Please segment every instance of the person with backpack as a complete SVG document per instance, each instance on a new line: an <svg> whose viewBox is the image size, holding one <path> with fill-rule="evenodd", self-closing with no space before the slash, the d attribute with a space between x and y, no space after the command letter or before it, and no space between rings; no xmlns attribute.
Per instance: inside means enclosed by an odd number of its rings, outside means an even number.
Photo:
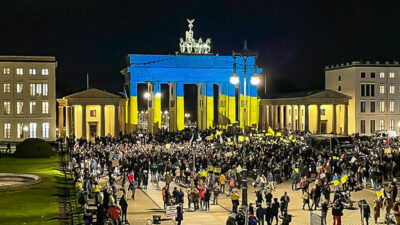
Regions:
<svg viewBox="0 0 400 225"><path fill-rule="evenodd" d="M121 213L122 211L120 207L114 203L112 203L112 205L109 209L109 211L110 217L114 225L115 224L121 224L121 219L120 221Z"/></svg>
<svg viewBox="0 0 400 225"><path fill-rule="evenodd" d="M229 192L228 197L231 195L232 191L235 186L235 180L232 176L229 181Z"/></svg>
<svg viewBox="0 0 400 225"><path fill-rule="evenodd" d="M308 210L311 210L310 204L309 203L310 195L306 190L303 194L302 199L303 197L303 205L302 209L305 210L305 206L307 205L308 206Z"/></svg>

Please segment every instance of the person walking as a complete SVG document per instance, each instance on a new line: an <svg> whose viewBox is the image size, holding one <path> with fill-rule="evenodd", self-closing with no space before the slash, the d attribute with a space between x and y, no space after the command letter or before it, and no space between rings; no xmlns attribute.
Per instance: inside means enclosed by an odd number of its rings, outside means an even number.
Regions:
<svg viewBox="0 0 400 225"><path fill-rule="evenodd" d="M261 207L257 207L256 211L256 215L257 219L259 225L264 225L264 219L265 213L265 209L260 206Z"/></svg>
<svg viewBox="0 0 400 225"><path fill-rule="evenodd" d="M271 222L272 224L274 217L276 220L276 225L278 225L279 219L279 217L278 219L280 205L277 198L274 198L274 202L273 202L271 207L272 209L272 217Z"/></svg>
<svg viewBox="0 0 400 225"><path fill-rule="evenodd" d="M321 215L322 225L327 225L327 220L326 220L329 207L329 202L330 201L326 200L322 202L321 207Z"/></svg>
<svg viewBox="0 0 400 225"><path fill-rule="evenodd" d="M184 214L183 209L183 205L184 204L180 203L177 208L177 218L176 216L177 225L181 225L181 223L183 219L183 212Z"/></svg>
<svg viewBox="0 0 400 225"><path fill-rule="evenodd" d="M302 209L305 210L305 206L307 205L308 206L308 210L311 210L309 202L310 196L308 192L306 190L303 194L302 199L303 197L303 205Z"/></svg>
<svg viewBox="0 0 400 225"><path fill-rule="evenodd" d="M373 201L373 205L374 217L375 224L377 223L378 219L380 216L381 203L380 201L376 199L376 200Z"/></svg>
<svg viewBox="0 0 400 225"><path fill-rule="evenodd" d="M236 214L238 213L237 209L239 205L239 195L236 190L233 190L233 193L231 194L232 208L232 212Z"/></svg>
<svg viewBox="0 0 400 225"><path fill-rule="evenodd" d="M224 193L225 191L225 186L226 178L224 174L223 173L219 176L219 180L220 188L221 193Z"/></svg>
<svg viewBox="0 0 400 225"><path fill-rule="evenodd" d="M218 205L218 201L219 191L220 191L218 185L219 184L215 184L213 188L213 203L214 205Z"/></svg>
<svg viewBox="0 0 400 225"><path fill-rule="evenodd" d="M341 216L343 216L343 205L339 202L341 201L335 201L332 210L333 221L333 225L341 225Z"/></svg>
<svg viewBox="0 0 400 225"><path fill-rule="evenodd" d="M128 205L125 194L123 194L119 202L119 204L121 207L121 219L123 223L127 223L128 222L127 219L127 211Z"/></svg>

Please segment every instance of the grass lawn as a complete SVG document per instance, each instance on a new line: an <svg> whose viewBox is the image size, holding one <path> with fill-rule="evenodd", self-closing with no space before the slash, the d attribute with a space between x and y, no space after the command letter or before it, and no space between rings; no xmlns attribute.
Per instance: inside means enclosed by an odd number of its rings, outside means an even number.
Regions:
<svg viewBox="0 0 400 225"><path fill-rule="evenodd" d="M13 191L0 192L0 224L11 224L15 225L26 224L59 224L59 220L49 220L52 218L58 217L58 196L55 195L59 193L56 185L60 186L60 184L56 184L57 176L62 175L58 170L58 154L50 158L42 159L19 159L7 157L8 158L0 157L0 172L30 173L38 175L42 178L42 182L29 188Z"/></svg>

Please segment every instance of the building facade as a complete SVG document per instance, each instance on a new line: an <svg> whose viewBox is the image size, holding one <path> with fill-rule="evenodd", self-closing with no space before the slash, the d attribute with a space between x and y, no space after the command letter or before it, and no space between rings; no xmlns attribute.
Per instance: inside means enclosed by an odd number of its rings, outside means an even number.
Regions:
<svg viewBox="0 0 400 225"><path fill-rule="evenodd" d="M321 91L313 91L294 93L280 98L270 99L261 99L260 108L260 120L259 129L266 130L270 127L276 130L309 131L313 133L318 133L323 134L327 133L340 134L348 134L348 107L351 97L338 92L326 89Z"/></svg>
<svg viewBox="0 0 400 225"><path fill-rule="evenodd" d="M93 88L66 96L61 99L57 99L59 106L59 135L63 137L74 137L79 138L83 137L93 141L95 137L111 135L112 136L119 136L120 132L125 133L125 99L118 95L97 89Z"/></svg>
<svg viewBox="0 0 400 225"><path fill-rule="evenodd" d="M26 138L41 138L47 141L55 141L56 137L56 89L55 85L57 64L55 57L33 56L0 56L0 138L0 142L18 142L22 141Z"/></svg>
<svg viewBox="0 0 400 225"><path fill-rule="evenodd" d="M392 130L400 133L400 64L397 62L391 63L387 62L383 63L378 62L372 63L367 61L363 63L358 61L350 63L333 66L327 66L325 69L325 88L332 90L348 95L352 97L349 103L349 108L348 127L349 133L358 133L361 135L369 135L378 130Z"/></svg>

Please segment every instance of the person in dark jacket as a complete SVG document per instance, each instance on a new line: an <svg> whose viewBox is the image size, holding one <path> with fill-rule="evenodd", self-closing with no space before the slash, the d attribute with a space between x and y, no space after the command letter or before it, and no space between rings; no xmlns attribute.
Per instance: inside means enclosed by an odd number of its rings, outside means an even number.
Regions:
<svg viewBox="0 0 400 225"><path fill-rule="evenodd" d="M265 212L265 219L268 225L272 225L273 214L272 209L270 204L268 204L266 209Z"/></svg>
<svg viewBox="0 0 400 225"><path fill-rule="evenodd" d="M226 225L236 225L236 218L235 220L236 214L232 213L233 214L230 214L226 222Z"/></svg>
<svg viewBox="0 0 400 225"><path fill-rule="evenodd" d="M177 208L177 218L176 216L177 225L181 225L181 221L183 220L183 212L184 214L183 209L183 205L181 202Z"/></svg>
<svg viewBox="0 0 400 225"><path fill-rule="evenodd" d="M204 197L206 211L209 211L210 209L210 203L211 193L209 189L207 187L205 194L205 199Z"/></svg>
<svg viewBox="0 0 400 225"><path fill-rule="evenodd" d="M326 219L329 207L329 203L328 200L326 200L322 202L321 207L321 213L322 225L327 225L327 223Z"/></svg>
<svg viewBox="0 0 400 225"><path fill-rule="evenodd" d="M123 194L119 202L119 204L121 207L122 212L121 214L121 218L122 222L126 223L127 221L127 213L128 203L127 203L125 194Z"/></svg>
<svg viewBox="0 0 400 225"><path fill-rule="evenodd" d="M272 217L271 222L272 224L274 217L276 220L276 225L278 225L279 219L278 217L280 205L277 198L274 198L274 202L272 204Z"/></svg>
<svg viewBox="0 0 400 225"><path fill-rule="evenodd" d="M289 225L292 219L291 220L292 216L290 215L285 211L284 211L280 217L282 221L281 225Z"/></svg>
<svg viewBox="0 0 400 225"><path fill-rule="evenodd" d="M265 213L265 209L261 207L258 207L256 210L256 215L258 222L258 224L263 225L264 225L264 219Z"/></svg>
<svg viewBox="0 0 400 225"><path fill-rule="evenodd" d="M371 212L370 207L367 202L367 201L363 199L358 202L358 205L360 209L361 219L361 224L364 224L364 220L366 221L365 225L369 225L369 220L370 214Z"/></svg>
<svg viewBox="0 0 400 225"><path fill-rule="evenodd" d="M340 201L336 201L335 200L334 205L332 209L333 221L333 225L341 225L341 217L343 214L343 206L341 202Z"/></svg>

